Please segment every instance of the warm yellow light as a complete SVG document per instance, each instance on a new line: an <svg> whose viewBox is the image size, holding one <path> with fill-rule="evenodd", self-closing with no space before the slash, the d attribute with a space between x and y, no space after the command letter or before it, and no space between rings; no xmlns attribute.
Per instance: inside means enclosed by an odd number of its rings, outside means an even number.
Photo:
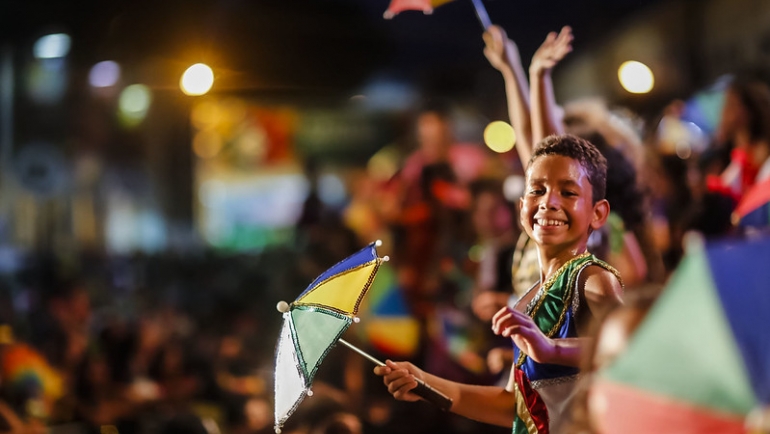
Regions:
<svg viewBox="0 0 770 434"><path fill-rule="evenodd" d="M641 94L647 93L651 91L654 85L654 76L650 68L646 65L637 61L626 61L619 67L618 72L619 81L624 89L630 93Z"/></svg>
<svg viewBox="0 0 770 434"><path fill-rule="evenodd" d="M507 123L503 121L493 121L485 129L483 134L486 145L495 152L502 153L510 151L515 146L516 137L514 129Z"/></svg>
<svg viewBox="0 0 770 434"><path fill-rule="evenodd" d="M211 88L213 86L214 78L213 70L209 66L202 63L191 65L183 74L180 81L180 87L183 92L188 95L195 96L206 94Z"/></svg>

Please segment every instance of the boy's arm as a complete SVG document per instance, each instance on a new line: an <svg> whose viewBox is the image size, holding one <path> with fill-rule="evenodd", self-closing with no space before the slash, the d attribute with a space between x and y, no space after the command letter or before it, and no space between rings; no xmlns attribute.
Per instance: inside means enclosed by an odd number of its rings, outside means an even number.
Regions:
<svg viewBox="0 0 770 434"><path fill-rule="evenodd" d="M582 362L582 354L584 350L594 337L585 337L553 339L546 336L537 326L529 316L521 312L505 307L499 311L493 318L493 330L496 334L511 338L517 347L536 362L569 366L580 367ZM578 322L593 321L604 316L608 312L621 303L622 288L616 276L612 273L598 266L589 266L581 274L581 280L578 284L581 300L585 300L588 309L581 309L579 315Z"/></svg>
<svg viewBox="0 0 770 434"><path fill-rule="evenodd" d="M571 43L573 39L570 27L564 26L558 35L554 32L549 33L545 40L535 53L531 62L529 71L530 75L530 91L532 126L532 139L535 144L550 134L561 134L565 131L563 125L557 114L558 108L555 99L551 74L552 68L568 54L572 49Z"/></svg>
<svg viewBox="0 0 770 434"><path fill-rule="evenodd" d="M392 395L397 399L405 401L418 401L420 397L409 392L417 386L416 378L423 380L432 387L440 391L453 400L451 411L455 413L474 420L490 424L507 427L512 425L515 412L515 398L514 393L500 387L471 385L454 382L426 373L409 362L395 362L388 360L385 366L374 367L375 374L383 377L383 381Z"/></svg>
<svg viewBox="0 0 770 434"><path fill-rule="evenodd" d="M525 72L521 63L519 52L515 43L507 37L506 33L501 27L493 25L487 29L483 36L485 43L484 53L491 65L503 75L510 121L516 134L516 148L522 165L526 166L531 155L532 143L532 128L530 118L530 104L529 97L530 91L528 86Z"/></svg>
<svg viewBox="0 0 770 434"><path fill-rule="evenodd" d="M590 316L584 309L581 311L583 317L588 317L588 320L594 321L602 319L609 312L622 303L622 297L623 289L617 277L611 272L599 266L588 266L581 275L582 282L578 282L581 290L581 299L584 299L590 312Z"/></svg>

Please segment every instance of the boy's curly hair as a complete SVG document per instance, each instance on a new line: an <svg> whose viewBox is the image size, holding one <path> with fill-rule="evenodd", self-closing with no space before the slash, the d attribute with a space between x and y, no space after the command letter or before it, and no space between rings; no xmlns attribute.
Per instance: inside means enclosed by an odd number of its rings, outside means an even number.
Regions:
<svg viewBox="0 0 770 434"><path fill-rule="evenodd" d="M537 144L529 161L527 167L529 168L535 159L543 156L554 155L568 157L578 161L586 171L592 188L592 199L594 203L605 198L606 191L607 169L607 163L605 158L593 144L579 137L567 134L562 135L552 135L545 138Z"/></svg>

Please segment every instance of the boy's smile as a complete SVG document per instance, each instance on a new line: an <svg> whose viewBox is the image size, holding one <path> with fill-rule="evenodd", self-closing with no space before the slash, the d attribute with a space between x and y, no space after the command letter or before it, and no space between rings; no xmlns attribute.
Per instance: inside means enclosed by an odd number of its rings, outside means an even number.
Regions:
<svg viewBox="0 0 770 434"><path fill-rule="evenodd" d="M555 248L554 253L559 253L567 249L579 253L585 250L590 228L598 229L603 221L593 202L592 186L585 169L578 161L568 157L557 155L545 155L534 159L527 172L527 180L525 194L520 202L521 212L521 223L530 236L543 248Z"/></svg>

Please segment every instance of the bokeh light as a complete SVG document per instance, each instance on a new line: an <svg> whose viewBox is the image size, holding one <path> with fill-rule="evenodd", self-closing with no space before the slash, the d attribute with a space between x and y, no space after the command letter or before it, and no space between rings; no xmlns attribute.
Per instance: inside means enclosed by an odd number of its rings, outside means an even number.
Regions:
<svg viewBox="0 0 770 434"><path fill-rule="evenodd" d="M94 87L101 88L114 86L119 80L121 72L120 67L116 62L107 60L108 61L103 61L96 64L92 67L89 73L89 84Z"/></svg>
<svg viewBox="0 0 770 434"><path fill-rule="evenodd" d="M121 92L118 103L119 109L119 114L122 120L129 126L135 125L141 122L146 116L152 101L152 94L150 90L147 86L140 84L135 84L127 87Z"/></svg>
<svg viewBox="0 0 770 434"><path fill-rule="evenodd" d="M318 191L319 199L325 204L332 207L342 205L345 201L347 197L347 191L344 182L338 175L332 173L328 173L321 176L318 181Z"/></svg>
<svg viewBox="0 0 770 434"><path fill-rule="evenodd" d="M515 146L516 136L514 130L511 125L503 121L493 121L485 129L483 134L486 145L492 150L499 153L504 153L510 151Z"/></svg>
<svg viewBox="0 0 770 434"><path fill-rule="evenodd" d="M52 59L65 57L70 52L71 40L69 35L62 33L58 33L56 34L49 34L38 39L33 46L33 53L35 58L40 59Z"/></svg>
<svg viewBox="0 0 770 434"><path fill-rule="evenodd" d="M186 94L192 96L197 96L205 94L212 88L214 80L213 70L209 66L202 63L198 63L189 67L183 74L180 81L180 89Z"/></svg>
<svg viewBox="0 0 770 434"><path fill-rule="evenodd" d="M223 141L221 136L213 129L209 129L207 130L199 131L195 136L193 140L193 151L201 158L213 158L219 153L223 146Z"/></svg>
<svg viewBox="0 0 770 434"><path fill-rule="evenodd" d="M619 67L618 72L619 81L624 89L631 93L638 94L642 94L650 92L654 85L654 76L650 68L646 65L637 61L626 61Z"/></svg>

